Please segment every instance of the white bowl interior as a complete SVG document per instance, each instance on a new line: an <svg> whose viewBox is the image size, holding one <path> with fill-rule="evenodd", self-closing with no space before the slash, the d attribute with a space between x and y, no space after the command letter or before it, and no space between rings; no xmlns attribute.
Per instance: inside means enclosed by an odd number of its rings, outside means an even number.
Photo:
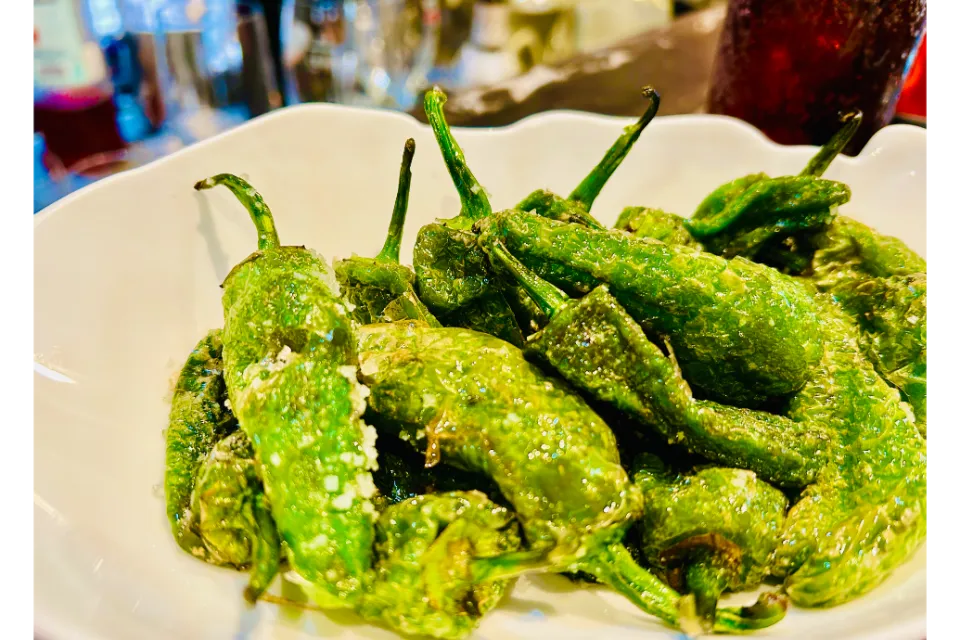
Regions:
<svg viewBox="0 0 960 640"><path fill-rule="evenodd" d="M240 599L244 576L205 565L179 551L168 532L162 503L163 435L172 383L185 356L205 330L223 324L218 285L231 266L253 250L256 235L244 210L224 188L197 194L191 184L214 173L233 172L248 178L273 209L282 241L310 246L329 259L378 251L391 211L403 141L412 136L418 142L403 259L409 262L416 229L435 218L455 216L460 204L429 129L402 115L312 104L280 111L155 163L90 186L36 215L35 232L35 598L37 628L43 638L221 638L394 637L347 614L282 611L266 603L249 612ZM712 188L729 179L761 170L776 175L798 172L814 150L780 147L739 121L709 115L656 118L595 204L595 215L610 224L623 206L644 204L687 215ZM628 122L623 119L557 112L531 118L501 130L460 130L456 132L472 169L489 192L495 209L509 207L538 186L569 193ZM858 158L840 157L824 176L849 183L854 196L842 211L902 240L925 254L925 131L896 125L881 131ZM600 588L572 589L562 577L521 579L511 599L484 621L475 637L640 638L674 635L615 595ZM785 622L761 634L765 637L922 637L925 623L925 549L875 592L848 605L824 611L791 610Z"/></svg>

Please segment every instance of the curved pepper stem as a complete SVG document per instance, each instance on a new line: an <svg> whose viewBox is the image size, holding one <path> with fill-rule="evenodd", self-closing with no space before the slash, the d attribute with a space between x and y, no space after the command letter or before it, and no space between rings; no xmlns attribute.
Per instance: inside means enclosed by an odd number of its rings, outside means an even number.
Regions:
<svg viewBox="0 0 960 640"><path fill-rule="evenodd" d="M537 550L535 551L517 551L493 557L473 559L471 566L472 581L476 584L509 579L528 573L544 572L555 568L555 563L549 558L549 550Z"/></svg>
<svg viewBox="0 0 960 640"><path fill-rule="evenodd" d="M467 165L462 150L453 136L443 114L443 106L447 100L446 95L436 87L426 93L424 104L425 112L440 148L449 173L460 196L462 208L460 216L472 222L488 216L492 211L488 197Z"/></svg>
<svg viewBox="0 0 960 640"><path fill-rule="evenodd" d="M608 150L602 159L570 194L568 200L580 202L588 212L597 196L624 159L642 132L653 119L659 108L660 96L652 87L646 86L640 91L650 102L645 112L636 123L627 127L624 132Z"/></svg>
<svg viewBox="0 0 960 640"><path fill-rule="evenodd" d="M280 537L262 492L253 497L252 512L257 525L258 534L253 541L253 563L249 582L244 591L244 599L250 604L254 604L268 588L279 571L281 542Z"/></svg>
<svg viewBox="0 0 960 640"><path fill-rule="evenodd" d="M717 607L720 598L727 587L727 582L724 578L722 572L717 571L709 562L692 562L686 569L684 580L687 588L695 597L697 617L706 623L708 628L712 628L715 622Z"/></svg>
<svg viewBox="0 0 960 640"><path fill-rule="evenodd" d="M853 137L861 124L864 114L859 110L846 113L842 116L840 121L842 125L836 134L824 145L820 149L808 163L799 176L821 176L833 161L841 152Z"/></svg>
<svg viewBox="0 0 960 640"><path fill-rule="evenodd" d="M198 191L212 188L218 185L226 186L248 211L256 227L258 235L258 250L265 250L279 247L280 243L271 211L264 201L262 197L247 181L235 175L222 173L197 182L193 187Z"/></svg>
<svg viewBox="0 0 960 640"><path fill-rule="evenodd" d="M538 276L519 261L508 251L501 240L496 240L484 247L494 265L499 265L507 269L547 316L552 319L566 304L570 299L563 291Z"/></svg>
<svg viewBox="0 0 960 640"><path fill-rule="evenodd" d="M405 144L403 153L396 197L393 211L386 239L383 246L375 259L398 264L404 226L408 207L412 173L411 167L416 146L414 138L408 138Z"/></svg>
<svg viewBox="0 0 960 640"><path fill-rule="evenodd" d="M642 610L655 616L691 635L699 635L703 630L689 610L691 606L684 606L687 601L645 569L639 566L622 543L617 543L601 547L589 555L585 561L579 564L579 568L594 576L601 582L609 586L626 597Z"/></svg>
<svg viewBox="0 0 960 640"><path fill-rule="evenodd" d="M761 595L755 604L749 606L736 608L722 608L717 610L714 631L718 633L736 634L748 631L763 629L771 626L784 618L788 607L788 600L784 595L768 592Z"/></svg>
<svg viewBox="0 0 960 640"><path fill-rule="evenodd" d="M577 561L576 568L586 572L625 596L642 610L656 616L671 625L676 626L681 623L680 603L681 599L677 593L635 562L627 549L620 543L600 545L585 558ZM526 573L567 569L551 561L549 550L515 552L496 557L474 559L471 569L473 578L476 583L511 578ZM685 623L680 626L686 631L690 626Z"/></svg>

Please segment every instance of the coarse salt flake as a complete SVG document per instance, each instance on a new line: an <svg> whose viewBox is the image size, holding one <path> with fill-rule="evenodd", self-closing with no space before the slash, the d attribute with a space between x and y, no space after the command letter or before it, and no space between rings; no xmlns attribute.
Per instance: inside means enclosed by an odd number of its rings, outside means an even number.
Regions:
<svg viewBox="0 0 960 640"><path fill-rule="evenodd" d="M335 475L329 475L324 478L324 487L327 491L332 492L336 492L339 488L339 478Z"/></svg>

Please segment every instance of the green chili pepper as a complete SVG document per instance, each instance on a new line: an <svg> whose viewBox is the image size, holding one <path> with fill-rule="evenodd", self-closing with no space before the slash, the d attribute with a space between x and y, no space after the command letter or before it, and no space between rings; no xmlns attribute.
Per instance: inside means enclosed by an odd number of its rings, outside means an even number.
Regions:
<svg viewBox="0 0 960 640"><path fill-rule="evenodd" d="M387 508L377 522L375 581L365 593L357 611L365 618L382 622L401 633L454 639L468 636L482 616L496 606L506 592L508 581L504 580L472 585L470 572L473 558L493 556L518 549L521 541L518 523L510 511L493 503L478 491L444 493L415 497Z"/></svg>
<svg viewBox="0 0 960 640"><path fill-rule="evenodd" d="M813 245L816 249L812 259L811 280L818 290L830 295L859 324L862 348L880 374L891 384L897 387L912 406L921 429L925 434L926 412L926 262L897 238L881 235L867 226L846 217L839 217L832 225L814 238Z"/></svg>
<svg viewBox="0 0 960 640"><path fill-rule="evenodd" d="M812 214L771 208L735 219L733 232L723 232L705 241L709 250L726 256L741 255L790 273L807 276L819 291L832 295L860 324L862 349L883 377L899 389L911 404L925 433L926 397L926 262L898 239L882 235L862 224L844 216ZM818 151L798 177L820 176L854 135L863 115L858 111L844 115L841 127L831 140ZM705 220L731 209L734 198L722 198L711 195L701 207ZM761 238L774 226L779 234L752 245L752 238Z"/></svg>
<svg viewBox="0 0 960 640"><path fill-rule="evenodd" d="M677 365L646 337L641 328L603 285L576 301L571 301L562 291L539 278L505 250L500 240L482 236L481 242L493 262L506 267L538 303L551 320L542 331L528 338L527 349L536 358L551 367L573 385L599 399L610 403L650 426L670 443L677 443L702 456L727 465L754 470L763 477L782 485L803 487L814 481L824 463L829 446L829 434L817 425L798 423L781 416L695 400Z"/></svg>
<svg viewBox="0 0 960 640"><path fill-rule="evenodd" d="M364 577L371 570L375 512L371 499L376 490L369 470L376 468L375 431L359 419L364 410L364 389L356 382L353 324L343 302L333 294L336 283L322 257L301 247L281 246L267 204L249 184L234 176L222 174L197 183L197 190L220 185L228 187L248 210L259 232L258 250L234 267L223 283L224 328L223 333L224 374L232 408L253 445L264 488L278 530L288 550L288 559L293 570L310 585L310 594L324 607L349 606L357 602Z"/></svg>
<svg viewBox="0 0 960 640"><path fill-rule="evenodd" d="M425 96L425 111L461 200L461 211L456 217L426 225L419 230L414 249L413 261L419 297L444 325L475 329L517 344L522 343L522 333L514 311L491 270L483 253L476 244L476 236L470 231L474 222L489 215L492 210L486 194L466 164L463 153L450 131L441 110L447 98L439 89L432 89Z"/></svg>
<svg viewBox="0 0 960 640"><path fill-rule="evenodd" d="M807 230L822 228L836 217L836 208L850 200L850 189L846 184L810 176L785 176L774 178L766 177L753 183L717 213L711 216L702 206L686 224L688 231L710 251L726 257L740 256L753 257L772 240Z"/></svg>
<svg viewBox="0 0 960 640"><path fill-rule="evenodd" d="M234 432L218 442L207 456L198 475L192 498L192 509L199 519L199 530L208 550L217 563L243 568L250 566L252 575L244 595L249 602L255 602L269 586L279 570L281 554L280 539L263 494L263 487L256 473L253 447L243 430Z"/></svg>
<svg viewBox="0 0 960 640"><path fill-rule="evenodd" d="M856 327L826 295L820 301L825 353L824 362L806 386L789 403L785 412L793 418L832 424L836 430L835 462L826 467L817 483L808 487L788 513L786 529L777 552L777 573L786 577L786 591L793 601L803 606L830 606L843 603L876 587L924 541L926 530L926 446L912 415L895 390L885 383L858 349Z"/></svg>
<svg viewBox="0 0 960 640"><path fill-rule="evenodd" d="M343 298L355 306L353 313L358 322L365 324L410 319L421 319L435 326L442 326L415 294L415 275L410 269L400 264L399 256L404 224L408 207L411 178L411 166L415 150L415 141L409 138L405 144L396 199L387 237L380 252L375 258L353 257L335 262L334 270Z"/></svg>
<svg viewBox="0 0 960 640"><path fill-rule="evenodd" d="M524 358L520 350L491 336L457 328L432 329L416 322L365 326L360 329L360 375L371 391L368 408L426 455L428 462L439 457L489 476L514 508L530 549L475 563L473 578L478 581L501 579L531 570L586 571L630 598L636 605L674 625L699 628L692 607L688 612L681 597L638 566L620 542L629 523L638 513L637 495L620 464L614 435L598 416L562 382L551 379ZM780 618L772 614L755 621L743 612L723 610L717 618L717 629L726 630L767 626Z"/></svg>
<svg viewBox="0 0 960 640"><path fill-rule="evenodd" d="M668 473L657 467L663 463L656 459L654 466L647 461L634 471L633 481L644 491L644 512L638 526L641 547L647 560L675 589L692 591L696 597L698 614L707 621L713 617L720 596L724 591L754 588L772 571L773 555L783 532L788 502L781 492L760 480L751 471L727 468L707 468L686 476Z"/></svg>
<svg viewBox="0 0 960 640"><path fill-rule="evenodd" d="M630 314L652 333L669 339L685 378L701 396L741 406L759 406L771 397L785 396L801 388L823 357L816 306L807 288L770 268L737 258L730 261L686 247L640 238L632 238L619 231L597 231L521 213L502 212L483 221L477 226L491 238L499 237L510 253L541 277L564 290L584 294L603 283Z"/></svg>
<svg viewBox="0 0 960 640"><path fill-rule="evenodd" d="M636 123L625 128L624 132L607 151L601 160L581 182L567 198L563 198L552 192L541 189L534 191L517 205L515 209L526 212L531 212L553 219L565 222L572 222L596 229L606 229L589 212L596 198L622 162L642 132L653 119L659 109L660 95L651 87L647 86L640 91L650 102L646 111Z"/></svg>
<svg viewBox="0 0 960 640"><path fill-rule="evenodd" d="M721 186L707 197L685 224L692 236L712 252L726 257L741 256L753 258L766 252L789 253L785 248L772 249L786 237L811 230L821 229L835 219L837 207L850 199L850 190L845 184L819 178L856 132L863 116L858 110L842 117L843 125L835 136L821 148L799 175L772 178L763 173L746 176Z"/></svg>
<svg viewBox="0 0 960 640"><path fill-rule="evenodd" d="M214 329L202 338L192 351L182 369L175 387L166 437L165 493L167 514L175 538L179 546L192 555L209 562L216 562L208 551L200 533L197 513L190 508L191 497L199 470L215 443L236 428L236 423L230 411L223 406L228 393L222 375L222 342L220 329Z"/></svg>
<svg viewBox="0 0 960 640"><path fill-rule="evenodd" d="M622 211L613 227L622 230L637 238L652 238L668 244L674 244L685 245L695 249L703 249L702 245L691 236L685 225L686 220L679 215L668 213L662 210L645 207L627 207Z"/></svg>
<svg viewBox="0 0 960 640"><path fill-rule="evenodd" d="M911 405L921 433L926 437L926 273L869 280L859 286L856 303L847 305L846 310L858 309L861 331L861 348L883 378L898 389Z"/></svg>

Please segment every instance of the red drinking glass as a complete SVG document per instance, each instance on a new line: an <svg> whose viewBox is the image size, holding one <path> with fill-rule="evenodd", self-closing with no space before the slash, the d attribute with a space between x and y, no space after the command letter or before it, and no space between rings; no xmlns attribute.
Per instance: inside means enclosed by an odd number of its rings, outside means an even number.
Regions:
<svg viewBox="0 0 960 640"><path fill-rule="evenodd" d="M730 0L715 66L708 102L709 112L737 117L758 127L773 140L780 143L823 145L837 129L839 113L857 109L863 111L863 123L845 151L856 154L874 133L893 119L908 59L918 45L926 24L926 0Z"/></svg>

